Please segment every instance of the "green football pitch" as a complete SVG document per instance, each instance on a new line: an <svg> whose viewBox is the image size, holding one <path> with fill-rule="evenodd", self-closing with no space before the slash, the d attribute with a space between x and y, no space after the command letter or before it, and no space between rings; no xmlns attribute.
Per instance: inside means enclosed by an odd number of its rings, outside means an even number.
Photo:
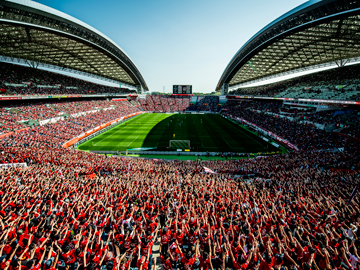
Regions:
<svg viewBox="0 0 360 270"><path fill-rule="evenodd" d="M174 149L169 149L169 140L190 140L191 151L227 152L250 153L279 151L277 148L259 138L254 134L250 132L233 122L215 114L172 114L150 113L140 115L125 122L85 142L77 148L81 150L104 151L123 151L136 148L150 148L154 151L174 151Z"/></svg>

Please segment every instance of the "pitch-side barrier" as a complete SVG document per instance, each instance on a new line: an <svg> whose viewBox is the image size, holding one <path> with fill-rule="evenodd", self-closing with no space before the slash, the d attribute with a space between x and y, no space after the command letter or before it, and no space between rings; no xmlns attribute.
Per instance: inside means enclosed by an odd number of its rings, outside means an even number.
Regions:
<svg viewBox="0 0 360 270"><path fill-rule="evenodd" d="M256 157L260 156L261 157L273 155L282 153L280 152L282 151L270 152L247 153L241 153L219 152L194 152L188 151L190 152L181 151L183 152L173 151L130 151L132 150L124 151L92 151L90 150L91 153L101 154L122 155L165 155L188 156L210 156L212 157L216 156L221 157L221 156L230 158L233 157Z"/></svg>

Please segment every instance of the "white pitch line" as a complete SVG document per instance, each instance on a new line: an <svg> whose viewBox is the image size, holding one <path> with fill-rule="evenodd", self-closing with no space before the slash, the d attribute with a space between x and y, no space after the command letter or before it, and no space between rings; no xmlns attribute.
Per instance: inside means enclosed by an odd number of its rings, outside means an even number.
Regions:
<svg viewBox="0 0 360 270"><path fill-rule="evenodd" d="M142 125L146 126L145 125L152 125L151 122L157 123L155 122L159 123L159 121L155 121L157 120L153 121L146 121L146 124L145 123ZM110 133L109 135L105 137L97 143L93 145L95 146L99 145L97 144L99 143L107 138L112 135L114 134ZM130 146L140 135L138 135L131 143L126 146ZM139 117L139 119L141 119L144 117ZM127 126L125 124L125 127L121 127L124 128ZM145 116L144 114L141 116ZM141 126L142 124L138 125ZM145 117L144 121L146 119ZM136 125L138 124L133 124ZM134 118L133 120L135 120ZM125 121L124 123L126 123ZM155 126L154 124L153 126Z"/></svg>
<svg viewBox="0 0 360 270"><path fill-rule="evenodd" d="M110 136L111 136L114 134L110 132L111 133L98 142L99 143L104 140ZM113 128L112 128L105 132L105 133L113 129L120 127L120 126L121 125L117 126ZM100 135L102 134L100 134L95 137L95 138ZM93 145L96 146L97 146L97 142L96 144ZM122 128L124 128L123 126Z"/></svg>
<svg viewBox="0 0 360 270"><path fill-rule="evenodd" d="M126 146L130 146L140 135L138 135L131 143Z"/></svg>
<svg viewBox="0 0 360 270"><path fill-rule="evenodd" d="M93 145L95 146L102 141L112 135L114 134L112 133L111 133L105 137L97 143ZM118 126L116 126L112 128L105 132L105 133L113 129L115 129L126 123L125 121L124 123L123 123ZM93 138L95 138L100 135L102 134L100 134L95 137ZM123 127L121 128L124 128L126 127L126 125ZM139 117L140 119L143 117ZM136 119L131 119L134 120Z"/></svg>
<svg viewBox="0 0 360 270"><path fill-rule="evenodd" d="M99 143L108 137L114 134L111 133L104 138L98 142ZM97 144L97 143L93 145L96 146L97 146ZM99 135L100 135L100 134L99 133Z"/></svg>

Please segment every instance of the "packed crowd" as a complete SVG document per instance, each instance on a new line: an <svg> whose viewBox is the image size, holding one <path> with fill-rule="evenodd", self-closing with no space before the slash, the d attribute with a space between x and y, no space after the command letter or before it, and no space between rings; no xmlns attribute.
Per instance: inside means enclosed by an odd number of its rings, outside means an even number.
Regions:
<svg viewBox="0 0 360 270"><path fill-rule="evenodd" d="M234 117L238 117L250 122L264 129L272 132L296 145L299 149L306 150L326 149L333 148L341 148L345 146L352 149L357 149L357 142L351 138L344 137L339 134L317 129L311 124L300 124L295 121L291 121L286 118L281 118L277 115L269 115L262 112L264 111L257 111L251 110L253 102L249 101L250 102L243 101L234 106L227 105L223 113Z"/></svg>
<svg viewBox="0 0 360 270"><path fill-rule="evenodd" d="M358 110L350 109L337 109L322 111L317 111L313 108L300 109L287 107L283 107L282 102L274 101L257 101L253 100L250 102L242 102L229 100L226 104L225 109L229 107L233 110L240 110L249 109L261 112L269 112L277 114L287 114L300 120L304 120L308 122L324 125L334 125L334 129L342 133L354 138L360 139L360 115ZM312 124L310 124L311 128Z"/></svg>
<svg viewBox="0 0 360 270"><path fill-rule="evenodd" d="M304 119L318 123L332 124L336 126L336 129L339 129L340 132L354 138L360 139L360 115L358 110L353 110L346 109L342 110L329 111L321 112L317 112L313 114L304 116Z"/></svg>
<svg viewBox="0 0 360 270"><path fill-rule="evenodd" d="M298 110L293 108L289 109L284 108L280 108L280 113L284 112L289 113L293 116L297 117L301 120L306 120L304 121L320 124L325 126L329 125L333 125L333 129L341 133L354 138L360 139L360 115L358 110L348 109L339 109L323 111L319 111L317 112L311 109L305 110Z"/></svg>
<svg viewBox="0 0 360 270"><path fill-rule="evenodd" d="M127 94L137 92L134 90L130 90L123 88L110 87L89 82L80 79L38 69L37 69L5 63L0 63L0 88L7 90L4 94L9 95L54 95L77 94L87 94L122 93Z"/></svg>
<svg viewBox="0 0 360 270"><path fill-rule="evenodd" d="M225 109L230 108L236 108L234 107L241 109L249 108L253 110L270 112L275 113L279 113L282 106L282 102L277 101L265 100L267 101L261 100L251 100L251 102L241 102L241 100L231 100L231 99L226 102L226 104L223 108Z"/></svg>
<svg viewBox="0 0 360 270"><path fill-rule="evenodd" d="M76 270L154 270L159 266L166 270L179 269L183 270L298 269L360 269L358 250L360 246L360 200L357 194L360 164L358 143L349 138L323 132L307 125L302 125L258 112L264 110L274 111L279 104L240 102L226 104L224 112L247 120L283 136L298 146L302 151L254 159L192 162L184 161L170 161L108 157L61 147L64 142L89 129L124 115L139 111L139 103L120 102L115 110L104 110L51 123L0 139L0 270ZM75 104L55 103L48 107L42 103L34 108L34 116L45 110L52 117L52 110L73 113L91 109L95 106L104 108L113 103L106 101L88 101ZM4 168L1 164L27 163L28 167ZM345 149L339 152L323 151L333 147ZM171 100L162 101L158 96L161 103L172 107ZM151 98L147 105L157 103L157 98ZM205 168L209 168L215 173L206 173Z"/></svg>
<svg viewBox="0 0 360 270"><path fill-rule="evenodd" d="M352 123L347 127L341 130L341 133L343 133L355 138L360 139L360 128L358 124L359 124L359 120L358 120L354 123Z"/></svg>
<svg viewBox="0 0 360 270"><path fill-rule="evenodd" d="M30 124L38 124L43 120L61 117L69 117L91 112L101 111L120 108L119 112L123 112L127 108L133 108L135 107L126 101L92 100L82 100L74 102L75 101L60 100L62 101L53 101L39 102L35 103L31 102L8 104L4 107L0 107L0 116L2 120L0 127L0 133L5 133L15 131L27 127L30 120Z"/></svg>
<svg viewBox="0 0 360 270"><path fill-rule="evenodd" d="M146 95L146 99L139 99L139 101L141 105L144 109L148 111L159 112L180 112L184 111L189 107L190 99L189 97L185 97L181 96L177 97L175 96L161 95Z"/></svg>
<svg viewBox="0 0 360 270"><path fill-rule="evenodd" d="M67 141L79 135L84 132L103 124L119 118L140 111L135 107L122 104L118 104L117 108L104 111L99 111L79 116L66 118L58 121L55 123L42 126L34 126L24 131L12 135L4 139L3 144L7 146L40 147L40 146L52 148L60 147Z"/></svg>
<svg viewBox="0 0 360 270"><path fill-rule="evenodd" d="M188 162L183 161L171 162L138 159L112 158L70 150L50 149L56 152L51 160L36 152L41 146L28 151L29 147L2 147L4 151L17 155L27 156L24 161L29 161L30 167L0 169L1 235L0 269L152 269L159 265L166 269L358 269L360 197L351 195L359 180L355 173L323 171L319 169L322 164L338 160L337 154L321 153L295 153L252 160ZM251 182L243 182L233 176L254 173L258 176ZM218 174L205 174L203 167L211 167ZM154 258L160 254L160 261Z"/></svg>
<svg viewBox="0 0 360 270"><path fill-rule="evenodd" d="M323 111L311 113L312 114L301 115L302 118L316 123L325 124L330 124L339 123L343 121L347 121L347 117L351 116L349 115L355 113L353 112L346 113L346 111L331 110L329 111Z"/></svg>
<svg viewBox="0 0 360 270"><path fill-rule="evenodd" d="M219 96L204 96L206 97L201 97L201 99L197 102L195 110L198 111L207 111L216 112L220 110L221 108L220 102L219 100Z"/></svg>

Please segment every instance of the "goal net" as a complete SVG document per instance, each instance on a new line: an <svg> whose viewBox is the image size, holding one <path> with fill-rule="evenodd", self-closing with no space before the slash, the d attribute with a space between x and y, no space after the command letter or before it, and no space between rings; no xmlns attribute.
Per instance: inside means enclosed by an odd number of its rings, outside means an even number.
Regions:
<svg viewBox="0 0 360 270"><path fill-rule="evenodd" d="M169 143L169 148L174 149L190 149L190 140L170 140Z"/></svg>

